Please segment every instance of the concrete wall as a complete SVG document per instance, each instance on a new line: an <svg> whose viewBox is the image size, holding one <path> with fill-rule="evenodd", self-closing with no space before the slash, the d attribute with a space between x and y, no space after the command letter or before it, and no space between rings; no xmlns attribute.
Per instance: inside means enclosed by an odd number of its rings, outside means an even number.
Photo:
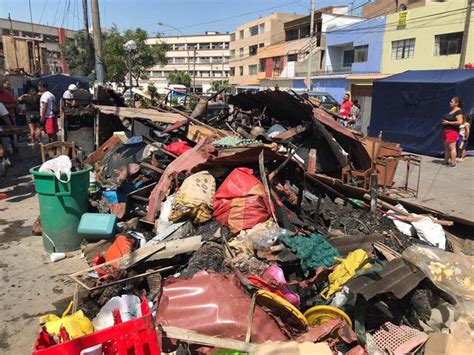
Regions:
<svg viewBox="0 0 474 355"><path fill-rule="evenodd" d="M434 69L453 69L458 68L460 55L456 54L440 56L435 56L435 35L457 32L463 32L466 12L458 9L466 8L466 0L451 0L444 2L432 2L423 7L416 8L408 11L408 15L406 28L402 29L397 29L398 14L388 15L386 31L384 38L382 62L382 71L386 73L399 73L407 70ZM410 39L415 37L415 48L413 57L404 59L391 59L392 41ZM471 22L467 52L466 63L474 63L474 26Z"/></svg>
<svg viewBox="0 0 474 355"><path fill-rule="evenodd" d="M380 72L381 66L384 37L384 29L387 19L383 16L359 23L354 24L349 27L341 27L333 28L327 32L326 37L327 54L326 59L326 66L340 67L343 63L343 54L344 50L351 49L356 46L369 45L367 62L358 62L352 64L352 73L375 73Z"/></svg>

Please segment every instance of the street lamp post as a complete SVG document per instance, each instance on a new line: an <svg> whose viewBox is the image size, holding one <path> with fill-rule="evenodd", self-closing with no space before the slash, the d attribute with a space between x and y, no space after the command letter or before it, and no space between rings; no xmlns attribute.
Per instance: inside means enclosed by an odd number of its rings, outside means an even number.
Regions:
<svg viewBox="0 0 474 355"><path fill-rule="evenodd" d="M133 102L132 98L133 96L132 87L133 83L132 72L132 52L136 50L137 49L137 45L135 41L131 40L130 40L125 43L124 48L128 55L127 54L127 59L129 71L129 90L130 106L133 106Z"/></svg>
<svg viewBox="0 0 474 355"><path fill-rule="evenodd" d="M187 53L187 72L189 76L190 74L190 58L189 45L187 40L184 34L179 28L160 22L159 21L158 25L170 28L176 31L180 34L182 35L186 45Z"/></svg>

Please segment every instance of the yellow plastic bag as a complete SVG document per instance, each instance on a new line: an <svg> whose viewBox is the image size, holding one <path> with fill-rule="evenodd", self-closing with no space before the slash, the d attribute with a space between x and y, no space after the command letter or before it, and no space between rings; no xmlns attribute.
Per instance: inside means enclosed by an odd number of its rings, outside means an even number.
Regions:
<svg viewBox="0 0 474 355"><path fill-rule="evenodd" d="M201 171L190 176L184 180L176 195L173 202L172 209L169 220L174 222L186 216L192 218L194 223L204 223L211 219L212 215L213 198L215 193L216 183L214 177L207 171Z"/></svg>
<svg viewBox="0 0 474 355"><path fill-rule="evenodd" d="M356 272L361 266L368 258L367 253L362 249L357 249L357 250L350 252L345 259L335 258L341 261L335 268L332 273L328 277L329 285L322 291L321 296L325 299L327 299L333 294L340 290L344 284L350 280L354 276ZM362 269L367 269L371 267L371 264L366 264Z"/></svg>
<svg viewBox="0 0 474 355"><path fill-rule="evenodd" d="M72 309L73 302L71 301L67 308L62 315L61 318L53 314L49 314L42 316L39 320L40 324L45 324L47 332L51 334L59 334L61 326L65 328L71 338L71 339L78 338L85 335L90 334L94 332L93 323L83 314L82 309L70 315L67 315Z"/></svg>

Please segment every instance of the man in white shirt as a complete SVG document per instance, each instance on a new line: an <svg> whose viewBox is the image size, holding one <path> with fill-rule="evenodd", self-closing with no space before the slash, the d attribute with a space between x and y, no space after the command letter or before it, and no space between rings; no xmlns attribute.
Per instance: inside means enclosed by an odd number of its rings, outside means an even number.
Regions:
<svg viewBox="0 0 474 355"><path fill-rule="evenodd" d="M56 100L53 94L48 91L48 87L46 82L40 81L38 85L39 91L41 95L40 102L40 108L41 122L44 122L45 132L48 136L51 143L57 139L57 133L59 129L57 119L54 113L55 108Z"/></svg>
<svg viewBox="0 0 474 355"><path fill-rule="evenodd" d="M65 99L65 105L68 106L75 106L75 104L73 100L74 98L74 94L78 89L76 85L75 84L71 84L67 87L69 88L63 93L63 97L61 98Z"/></svg>

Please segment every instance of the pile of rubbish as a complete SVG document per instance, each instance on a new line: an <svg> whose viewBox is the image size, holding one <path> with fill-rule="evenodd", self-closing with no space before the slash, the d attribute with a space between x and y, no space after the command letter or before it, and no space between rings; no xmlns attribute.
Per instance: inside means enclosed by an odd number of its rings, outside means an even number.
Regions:
<svg viewBox="0 0 474 355"><path fill-rule="evenodd" d="M287 354L380 354L387 353L462 354L472 352L474 282L472 257L458 248L460 238L447 231L454 224L431 215L415 215L400 205L394 206L376 197L355 198L337 189L318 176L317 171L336 177L346 165L359 170L372 163L358 136L334 123L329 113L287 93L238 94L229 100L235 106L229 117L214 119L218 126L202 125L193 111L186 119L165 123L143 118L141 124L151 128L145 135L114 134L82 163L92 168L88 192L89 205L87 213L82 214L77 230L83 240L82 253L91 267L69 275L79 286L70 306L62 315L46 315L40 319L41 329L35 344L35 355L59 351L71 353L144 353ZM59 164L49 161L49 169L60 178L71 168L61 155ZM266 95L272 95L273 105L264 104Z"/></svg>

